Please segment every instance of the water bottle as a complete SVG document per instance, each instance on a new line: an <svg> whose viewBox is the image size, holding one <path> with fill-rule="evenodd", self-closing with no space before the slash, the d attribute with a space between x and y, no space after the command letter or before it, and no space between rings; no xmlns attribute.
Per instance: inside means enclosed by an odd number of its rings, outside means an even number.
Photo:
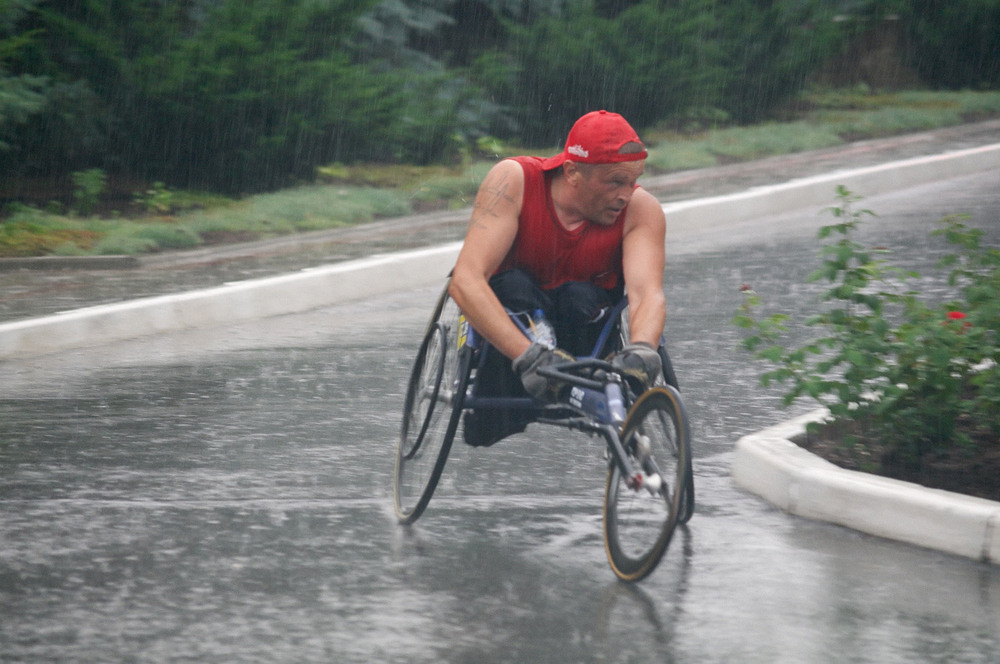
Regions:
<svg viewBox="0 0 1000 664"><path fill-rule="evenodd" d="M556 339L554 329L545 317L543 310L536 309L531 318L531 329L533 340L551 349L556 348Z"/></svg>

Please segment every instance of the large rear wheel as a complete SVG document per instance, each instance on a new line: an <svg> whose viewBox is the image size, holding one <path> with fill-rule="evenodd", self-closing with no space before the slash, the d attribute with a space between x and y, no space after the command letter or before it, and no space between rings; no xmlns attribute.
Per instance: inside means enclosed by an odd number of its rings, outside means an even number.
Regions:
<svg viewBox="0 0 1000 664"><path fill-rule="evenodd" d="M690 448L688 424L679 395L673 387L654 387L641 395L631 407L622 428L621 442L632 464L641 471L641 484L625 477L616 463L612 463L607 476L604 511L604 537L607 556L614 573L622 580L633 582L642 579L656 567L668 547L682 510L683 497L688 487Z"/></svg>
<svg viewBox="0 0 1000 664"><path fill-rule="evenodd" d="M463 321L457 306L448 294L447 285L438 302L414 363L404 403L403 419L397 447L394 480L394 503L397 517L401 523L411 523L421 515L431 498L443 471L460 419L463 399L469 377L470 351L464 346Z"/></svg>

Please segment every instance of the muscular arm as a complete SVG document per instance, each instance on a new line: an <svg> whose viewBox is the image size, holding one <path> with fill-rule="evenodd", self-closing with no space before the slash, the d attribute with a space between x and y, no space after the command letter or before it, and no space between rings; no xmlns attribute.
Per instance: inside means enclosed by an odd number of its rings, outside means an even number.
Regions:
<svg viewBox="0 0 1000 664"><path fill-rule="evenodd" d="M497 349L509 358L514 359L526 350L530 343L523 333L512 323L488 282L511 248L518 230L518 220L523 200L524 176L522 168L516 161L504 160L494 166L483 181L475 199L472 215L464 244L454 269L449 292L474 328Z"/></svg>
<svg viewBox="0 0 1000 664"><path fill-rule="evenodd" d="M662 208L657 200L643 189L637 189L631 200L624 230L623 249L623 267L629 305L630 342L646 342L655 347L659 344L665 322L665 300L663 290L663 277L665 258L665 218Z"/></svg>

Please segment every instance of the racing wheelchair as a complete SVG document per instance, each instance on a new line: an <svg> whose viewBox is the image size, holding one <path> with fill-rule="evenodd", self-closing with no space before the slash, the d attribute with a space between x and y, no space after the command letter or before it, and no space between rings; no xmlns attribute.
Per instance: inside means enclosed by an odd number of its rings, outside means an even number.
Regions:
<svg viewBox="0 0 1000 664"><path fill-rule="evenodd" d="M603 510L603 530L606 553L613 572L623 581L638 581L653 571L667 549L676 526L691 519L695 503L689 423L671 362L662 342L658 350L663 370L657 384L637 395L630 381L602 357L629 338L627 301L624 297L610 313L590 356L545 367L539 371L568 385L565 398L556 404L544 403L531 397L486 396L481 388L480 372L489 353L498 353L471 327L449 295L447 282L435 306L415 359L405 397L402 424L396 452L394 480L394 508L399 522L409 525L423 514L439 481L463 415L498 408L517 415L525 421L582 431L605 440L608 464ZM525 334L532 336L528 315L508 312Z"/></svg>

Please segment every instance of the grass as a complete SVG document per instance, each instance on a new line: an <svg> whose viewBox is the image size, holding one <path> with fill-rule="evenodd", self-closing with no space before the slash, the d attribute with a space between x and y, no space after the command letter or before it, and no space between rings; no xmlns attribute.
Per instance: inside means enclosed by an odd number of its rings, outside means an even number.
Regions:
<svg viewBox="0 0 1000 664"><path fill-rule="evenodd" d="M0 256L137 254L341 227L433 209L455 209L470 205L480 181L498 157L520 154L548 154L549 150L518 148L491 141L488 158L470 158L460 167L369 164L349 166L333 164L318 169L315 184L233 200L168 189L160 183L133 194L133 205L101 217L61 212L56 204L40 208L14 204L5 209L0 225ZM874 94L862 87L843 90L812 90L804 94L786 114L790 120L750 126L722 126L687 133L654 129L643 133L649 148L646 173L653 174L692 169L835 146L849 141L914 132L1000 116L1000 91L958 92L912 91Z"/></svg>
<svg viewBox="0 0 1000 664"><path fill-rule="evenodd" d="M647 168L653 172L659 172L708 167L724 163L753 160L772 155L820 149L844 142L836 133L824 124L815 125L804 120L786 123L771 123L747 127L729 127L716 129L694 136L677 135L664 137L650 146Z"/></svg>

